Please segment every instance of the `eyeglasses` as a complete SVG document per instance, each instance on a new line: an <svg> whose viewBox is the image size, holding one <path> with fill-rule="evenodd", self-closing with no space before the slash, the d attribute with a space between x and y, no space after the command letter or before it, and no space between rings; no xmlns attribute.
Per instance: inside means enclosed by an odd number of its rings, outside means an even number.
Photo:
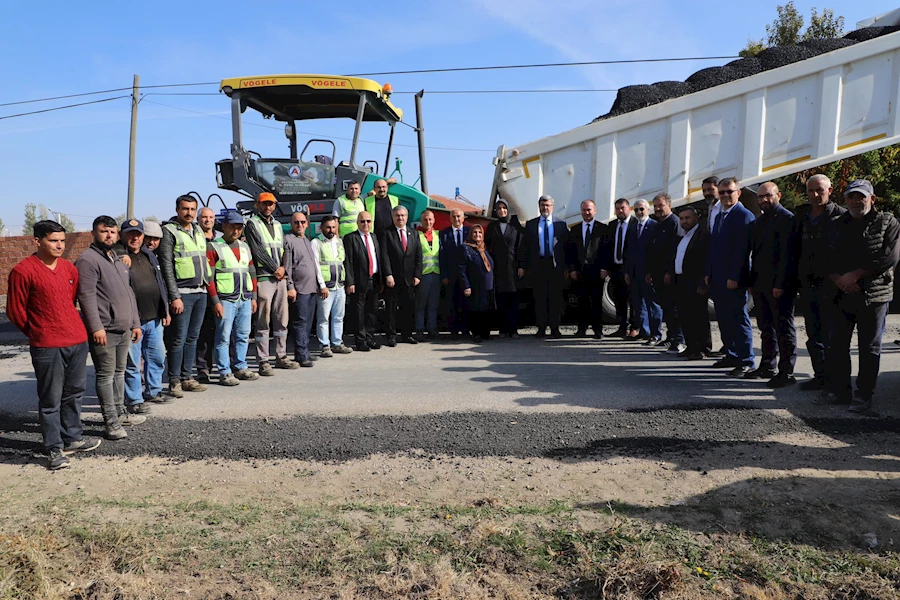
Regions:
<svg viewBox="0 0 900 600"><path fill-rule="evenodd" d="M634 208L635 213L636 212L645 212L646 210L646 208L641 207L638 207Z"/></svg>
<svg viewBox="0 0 900 600"><path fill-rule="evenodd" d="M724 194L725 195L729 195L729 196L736 193L739 193L739 190L721 190L720 188L719 193L720 195Z"/></svg>
<svg viewBox="0 0 900 600"><path fill-rule="evenodd" d="M306 224L309 222L307 221L298 221L296 220L292 222L295 224Z"/></svg>
<svg viewBox="0 0 900 600"><path fill-rule="evenodd" d="M360 221L359 219L359 223L371 223L373 222L370 218L369 220L365 220L361 219Z"/></svg>

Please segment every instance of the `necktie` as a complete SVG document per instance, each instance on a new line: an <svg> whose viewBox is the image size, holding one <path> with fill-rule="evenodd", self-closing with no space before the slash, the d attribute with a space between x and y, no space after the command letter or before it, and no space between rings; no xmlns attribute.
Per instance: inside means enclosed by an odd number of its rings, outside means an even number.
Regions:
<svg viewBox="0 0 900 600"><path fill-rule="evenodd" d="M543 249L542 256L550 256L550 249L549 226L549 220L545 218L543 233Z"/></svg>
<svg viewBox="0 0 900 600"><path fill-rule="evenodd" d="M586 226L584 236L584 246L587 247L588 245L588 240L590 239L591 231L591 226L589 222Z"/></svg>
<svg viewBox="0 0 900 600"><path fill-rule="evenodd" d="M719 212L716 216L714 222L713 235L718 235L722 220L723 220L724 216L724 212Z"/></svg>
<svg viewBox="0 0 900 600"><path fill-rule="evenodd" d="M623 259L622 255L623 255L624 238L623 231L626 221L621 221L617 230L616 251L616 261L621 263Z"/></svg>
<svg viewBox="0 0 900 600"><path fill-rule="evenodd" d="M638 228L638 232L637 234L639 239L641 236L644 225L643 223L639 223Z"/></svg>
<svg viewBox="0 0 900 600"><path fill-rule="evenodd" d="M405 229L400 231L401 235L401 240L404 253L407 251L407 241Z"/></svg>
<svg viewBox="0 0 900 600"><path fill-rule="evenodd" d="M374 274L374 259L371 248L368 235L364 235L365 244L368 257L369 261L368 272L371 278Z"/></svg>
<svg viewBox="0 0 900 600"><path fill-rule="evenodd" d="M455 242L458 247L462 244L461 237L461 230L457 229L456 231L455 229Z"/></svg>

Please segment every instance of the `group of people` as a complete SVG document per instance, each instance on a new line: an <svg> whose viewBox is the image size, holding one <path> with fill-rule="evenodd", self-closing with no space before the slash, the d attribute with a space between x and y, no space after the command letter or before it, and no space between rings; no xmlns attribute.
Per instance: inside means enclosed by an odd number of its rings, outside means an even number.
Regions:
<svg viewBox="0 0 900 600"><path fill-rule="evenodd" d="M164 224L101 216L93 221L91 246L73 264L63 259L66 236L63 226L45 219L34 226L36 252L10 272L7 309L10 320L29 337L40 402L40 423L51 469L67 467L70 453L95 449L101 441L84 439L80 416L87 353L92 356L106 439L127 438L125 427L141 424L150 410L147 402L164 403L206 390L216 369L219 385L233 386L355 351L344 343L345 314L357 352L379 350L377 307L384 299L383 345L416 344L436 337L442 287L447 298L450 338L470 334L477 344L490 338L492 331L518 339L519 290L532 289L538 337L559 337L566 281L578 297L578 336L603 337L603 287L609 277L620 328L613 335L659 347L690 361L714 354L706 298L713 299L723 344L716 367L728 367L730 376L766 380L771 388L793 384L796 355L794 300L804 295L808 344L816 376L800 387L822 391L819 402L851 404L851 410L869 414L879 367L880 345L898 257L900 226L891 215L873 210L874 192L869 181L853 181L844 192L847 210L831 202L832 184L820 174L807 181L809 201L795 216L780 205L781 194L773 182L761 185L757 193L762 214L758 219L739 202L740 190L735 179L705 179L702 189L710 209L707 219L692 205L673 213L668 195L659 194L650 202L619 199L615 204L616 219L609 225L597 221L594 201L581 202L582 221L570 227L553 217L554 199L546 195L538 200L540 216L521 225L504 199L496 200L491 224L467 226L461 209L451 211L451 226L438 233L433 212L425 209L416 230L408 223L409 213L381 178L368 198L361 199L359 183L351 182L312 240L307 234L309 214L293 213L288 234L274 216L277 204L272 193L260 193L250 218L228 210L216 231L216 215L189 194L176 199L176 217ZM753 293L762 337L762 361L756 367L746 296ZM859 329L860 368L855 399L850 388L849 343L854 327ZM256 372L247 364L251 330L255 330ZM288 356L288 326L294 337L294 357ZM317 337L319 351L311 350L310 336Z"/></svg>

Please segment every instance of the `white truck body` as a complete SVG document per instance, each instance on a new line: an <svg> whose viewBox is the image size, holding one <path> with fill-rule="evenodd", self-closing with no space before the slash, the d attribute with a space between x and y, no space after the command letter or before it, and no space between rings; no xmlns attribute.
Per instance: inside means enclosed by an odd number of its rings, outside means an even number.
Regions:
<svg viewBox="0 0 900 600"><path fill-rule="evenodd" d="M489 209L499 194L523 221L538 215L537 202L540 195L549 194L555 199L555 214L572 225L580 219L580 203L587 198L595 201L599 220L613 219L615 199L650 199L658 193L669 193L675 206L701 200L701 181L708 176L735 177L744 187L900 142L900 31L782 67L517 146L501 146L494 161L496 168Z"/></svg>

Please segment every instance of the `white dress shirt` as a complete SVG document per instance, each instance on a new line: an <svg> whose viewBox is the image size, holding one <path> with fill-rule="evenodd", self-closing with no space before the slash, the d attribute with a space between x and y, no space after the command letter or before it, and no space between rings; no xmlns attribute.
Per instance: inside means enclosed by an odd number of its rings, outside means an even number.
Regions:
<svg viewBox="0 0 900 600"><path fill-rule="evenodd" d="M371 233L363 234L360 232L363 239L364 250L366 247L366 239L367 237L370 250L370 260L372 263L372 272L373 276L379 272L379 268L378 263L377 254L375 251L375 246L374 237Z"/></svg>
<svg viewBox="0 0 900 600"><path fill-rule="evenodd" d="M683 263L686 251L687 248L695 232L696 232L700 224L697 224L682 237L677 247L675 261L675 275L683 275Z"/></svg>
<svg viewBox="0 0 900 600"><path fill-rule="evenodd" d="M464 232L462 227L460 228L453 228L453 240L456 245L460 246L465 243L465 237Z"/></svg>
<svg viewBox="0 0 900 600"><path fill-rule="evenodd" d="M714 226L714 222L716 217L722 209L721 201L717 201L716 203L712 205L709 209L708 218L708 231L712 232Z"/></svg>
<svg viewBox="0 0 900 600"><path fill-rule="evenodd" d="M613 241L614 245L613 252L614 263L618 265L624 264L624 250L625 238L627 234L629 219L627 218L624 220L620 220L617 225L616 235ZM616 256L618 246L621 239L622 251L621 259Z"/></svg>
<svg viewBox="0 0 900 600"><path fill-rule="evenodd" d="M596 224L594 219L589 220L591 221L585 222L583 220L582 227L582 237L585 247L587 246L589 240L588 235L588 231L592 231Z"/></svg>

